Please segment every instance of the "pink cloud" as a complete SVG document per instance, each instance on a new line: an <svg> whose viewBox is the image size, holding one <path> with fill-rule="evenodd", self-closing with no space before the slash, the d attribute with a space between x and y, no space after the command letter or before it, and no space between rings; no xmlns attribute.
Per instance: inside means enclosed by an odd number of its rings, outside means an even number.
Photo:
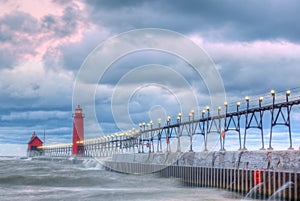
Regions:
<svg viewBox="0 0 300 201"><path fill-rule="evenodd" d="M46 53L50 50L55 50L57 51L62 44L80 41L85 30L89 25L87 22L83 4L77 1L63 4L55 3L51 1L41 0L43 1L35 1L31 3L27 1L14 1L13 3L8 1L3 2L3 9L0 15L1 44L0 52L6 52L9 56L10 61L2 62L0 57L0 63L9 66L1 66L3 67L7 67L26 60L32 60L41 61ZM56 56L61 56L58 52ZM5 36L5 40L1 39Z"/></svg>

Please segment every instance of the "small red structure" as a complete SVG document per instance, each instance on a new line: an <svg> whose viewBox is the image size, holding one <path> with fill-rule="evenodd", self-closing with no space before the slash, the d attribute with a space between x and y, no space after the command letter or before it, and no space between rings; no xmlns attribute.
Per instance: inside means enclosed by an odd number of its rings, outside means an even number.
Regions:
<svg viewBox="0 0 300 201"><path fill-rule="evenodd" d="M74 155L79 154L83 154L84 152L83 142L84 140L84 116L82 112L82 109L79 104L75 110L75 112L73 115L74 120L73 121L73 137L72 154Z"/></svg>
<svg viewBox="0 0 300 201"><path fill-rule="evenodd" d="M261 170L255 170L254 173L254 184L257 185L261 183L262 182L261 177Z"/></svg>
<svg viewBox="0 0 300 201"><path fill-rule="evenodd" d="M36 151L39 149L36 149L40 146L43 146L43 142L38 138L35 132L32 134L31 140L28 142L28 151Z"/></svg>

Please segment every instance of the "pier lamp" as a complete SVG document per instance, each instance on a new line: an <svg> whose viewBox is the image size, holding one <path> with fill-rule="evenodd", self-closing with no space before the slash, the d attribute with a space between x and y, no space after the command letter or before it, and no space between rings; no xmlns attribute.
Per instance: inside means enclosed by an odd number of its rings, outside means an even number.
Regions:
<svg viewBox="0 0 300 201"><path fill-rule="evenodd" d="M151 126L153 125L153 121L152 120L149 122Z"/></svg>
<svg viewBox="0 0 300 201"><path fill-rule="evenodd" d="M225 100L224 104L225 108L225 114L227 114L228 110L228 104Z"/></svg>
<svg viewBox="0 0 300 201"><path fill-rule="evenodd" d="M158 122L158 127L160 127L161 123L161 119L159 117Z"/></svg>
<svg viewBox="0 0 300 201"><path fill-rule="evenodd" d="M288 90L286 92L286 100L288 103L288 97L290 96L291 92L292 91Z"/></svg>
<svg viewBox="0 0 300 201"><path fill-rule="evenodd" d="M190 113L191 113L192 120L194 121L194 116L195 112L193 108Z"/></svg>
<svg viewBox="0 0 300 201"><path fill-rule="evenodd" d="M247 111L249 108L249 100L250 100L248 96L245 96L245 100L247 104Z"/></svg>
<svg viewBox="0 0 300 201"><path fill-rule="evenodd" d="M208 106L206 106L206 109L209 115L210 107Z"/></svg>
<svg viewBox="0 0 300 201"><path fill-rule="evenodd" d="M149 122L150 126L151 131L153 127L153 122L152 120Z"/></svg>
<svg viewBox="0 0 300 201"><path fill-rule="evenodd" d="M144 121L142 124L144 131L145 129L146 123Z"/></svg>
<svg viewBox="0 0 300 201"><path fill-rule="evenodd" d="M218 115L220 115L221 110L221 106L219 106L218 109Z"/></svg>
<svg viewBox="0 0 300 201"><path fill-rule="evenodd" d="M202 118L204 118L205 112L207 111L203 110L202 111Z"/></svg>
<svg viewBox="0 0 300 201"><path fill-rule="evenodd" d="M270 92L273 98L273 106L275 103L275 90L271 90Z"/></svg>
<svg viewBox="0 0 300 201"><path fill-rule="evenodd" d="M239 102L236 103L237 108L237 112L238 111L241 103Z"/></svg>
<svg viewBox="0 0 300 201"><path fill-rule="evenodd" d="M189 120L189 122L192 116L192 114L190 113L188 114Z"/></svg>
<svg viewBox="0 0 300 201"><path fill-rule="evenodd" d="M259 99L259 106L260 108L263 100L263 96L260 96Z"/></svg>
<svg viewBox="0 0 300 201"><path fill-rule="evenodd" d="M245 96L245 101L248 102L249 102L249 97L247 96Z"/></svg>
<svg viewBox="0 0 300 201"><path fill-rule="evenodd" d="M171 119L171 117L169 115L167 118L167 122L169 123Z"/></svg>
<svg viewBox="0 0 300 201"><path fill-rule="evenodd" d="M275 90L271 90L270 92L273 97L275 94Z"/></svg>
<svg viewBox="0 0 300 201"><path fill-rule="evenodd" d="M206 106L207 114L208 112L208 118L210 115L210 107L208 106Z"/></svg>
<svg viewBox="0 0 300 201"><path fill-rule="evenodd" d="M177 119L177 123L180 123L181 121L181 115L183 114L179 113L178 114Z"/></svg>

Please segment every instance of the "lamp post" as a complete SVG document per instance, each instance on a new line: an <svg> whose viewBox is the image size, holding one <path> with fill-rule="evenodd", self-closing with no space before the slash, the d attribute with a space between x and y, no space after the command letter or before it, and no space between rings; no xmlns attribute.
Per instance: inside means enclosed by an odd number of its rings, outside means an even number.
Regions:
<svg viewBox="0 0 300 201"><path fill-rule="evenodd" d="M177 152L181 152L181 147L180 143L181 131L180 127L181 125L180 126L181 122L181 118L182 114L180 113L178 113L177 120L178 128L177 137L178 141L177 146Z"/></svg>
<svg viewBox="0 0 300 201"><path fill-rule="evenodd" d="M205 114L206 110L202 110L202 130L201 128L204 139L205 141L205 120L204 122Z"/></svg>
<svg viewBox="0 0 300 201"><path fill-rule="evenodd" d="M273 150L272 145L272 132L274 124L274 111L275 107L274 109L275 101L275 90L271 90L270 92L272 96L272 102L271 117L271 124L270 133L269 146L268 150Z"/></svg>
<svg viewBox="0 0 300 201"><path fill-rule="evenodd" d="M142 124L143 128L143 131L141 135L141 141L142 149L142 153L144 153L144 136L146 124L144 121Z"/></svg>
<svg viewBox="0 0 300 201"><path fill-rule="evenodd" d="M292 91L288 90L286 92L286 102L288 102L288 97L290 96L291 92Z"/></svg>
<svg viewBox="0 0 300 201"><path fill-rule="evenodd" d="M247 130L249 127L248 123L248 119L249 103L249 97L247 96L245 96L246 105L246 109L245 122L245 126L244 137L243 150L247 150L246 147L246 140Z"/></svg>
<svg viewBox="0 0 300 201"><path fill-rule="evenodd" d="M142 129L142 123L139 123L140 133L139 132L138 143L138 153L141 153L141 143Z"/></svg>
<svg viewBox="0 0 300 201"><path fill-rule="evenodd" d="M170 124L171 118L169 115L167 118L167 127L168 125L167 132L166 140L167 146L167 152L169 152L169 148L170 148L169 144L170 130Z"/></svg>
<svg viewBox="0 0 300 201"><path fill-rule="evenodd" d="M210 131L210 127L209 129L210 125L210 120L209 122L210 115L210 107L208 106L206 106L207 116L207 123L206 128L205 139L205 143L204 141L205 146L204 151L208 151L207 146L208 134Z"/></svg>
<svg viewBox="0 0 300 201"><path fill-rule="evenodd" d="M225 108L225 112L224 125L224 129L223 133L224 132L223 137L222 144L223 142L222 149L223 150L225 150L225 137L227 129L227 118L228 108L228 104L225 100L224 104Z"/></svg>
<svg viewBox="0 0 300 201"><path fill-rule="evenodd" d="M193 123L194 121L194 115L195 113L193 109L192 109L190 113L191 113L192 119Z"/></svg>
<svg viewBox="0 0 300 201"><path fill-rule="evenodd" d="M290 89L289 91L288 89L286 92L286 99L287 107L286 105L287 109L287 124L289 131L289 135L290 145L288 149L289 150L294 150L294 148L292 146L292 142L291 131L290 120L290 116L291 108L288 104L289 99L288 99L291 93Z"/></svg>
<svg viewBox="0 0 300 201"><path fill-rule="evenodd" d="M263 98L261 95L259 98L259 106L261 109Z"/></svg>
<svg viewBox="0 0 300 201"><path fill-rule="evenodd" d="M237 128L238 126L239 140L239 146L240 146L239 150L242 150L241 138L240 127L240 115L239 113L237 117L238 119L238 123ZM236 105L237 114L239 112L239 108L241 103L239 102L237 102Z"/></svg>
<svg viewBox="0 0 300 201"><path fill-rule="evenodd" d="M161 120L159 117L158 122L158 126L159 130L158 135L157 150L157 152L160 152L162 149L161 134L161 128L160 130L161 126Z"/></svg>
<svg viewBox="0 0 300 201"><path fill-rule="evenodd" d="M237 108L237 112L239 112L239 108L241 103L239 102L236 103Z"/></svg>
<svg viewBox="0 0 300 201"><path fill-rule="evenodd" d="M150 137L151 135L150 143L149 152L153 152L154 154L154 144L153 140L154 136L154 132L152 131L153 127L153 121L152 120L149 122L150 126Z"/></svg>
<svg viewBox="0 0 300 201"><path fill-rule="evenodd" d="M263 127L263 119L262 121L263 116L263 112L264 111L260 110L260 120L258 128L261 130L261 134L262 146L260 149L261 150L265 150L264 146L264 142ZM262 102L264 98L262 97L264 96L260 96L259 99L259 108L263 107L262 106Z"/></svg>

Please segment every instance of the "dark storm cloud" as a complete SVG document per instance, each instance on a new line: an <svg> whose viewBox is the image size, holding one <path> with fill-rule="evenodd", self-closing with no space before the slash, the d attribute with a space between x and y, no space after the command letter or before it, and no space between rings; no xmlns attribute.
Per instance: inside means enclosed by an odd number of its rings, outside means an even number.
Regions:
<svg viewBox="0 0 300 201"><path fill-rule="evenodd" d="M199 32L209 38L215 40L266 40L283 39L291 41L300 41L300 28L298 20L300 17L300 2L295 0L282 1L276 0L271 0L261 1L257 0L249 1L239 1L229 0L223 1L211 0L199 1L195 0L187 1L164 1L160 0L150 1L97 1L87 0L93 11L93 20L117 31L122 31L134 28L138 28L155 27L171 29L186 34L194 32Z"/></svg>

